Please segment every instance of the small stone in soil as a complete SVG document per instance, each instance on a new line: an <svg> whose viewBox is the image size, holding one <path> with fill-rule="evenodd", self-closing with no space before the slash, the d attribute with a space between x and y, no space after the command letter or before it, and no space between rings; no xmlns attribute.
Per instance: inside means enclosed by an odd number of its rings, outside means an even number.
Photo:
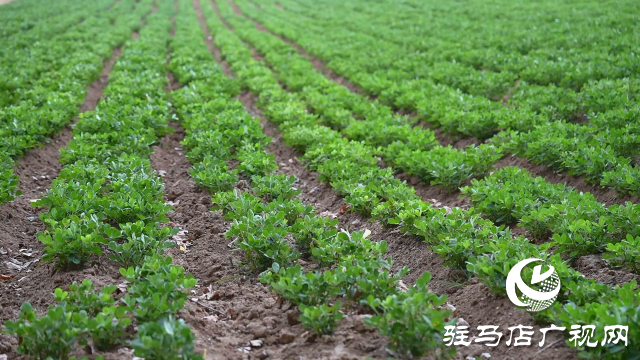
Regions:
<svg viewBox="0 0 640 360"><path fill-rule="evenodd" d="M292 326L300 323L299 319L300 313L300 312L296 310L292 310L287 312L287 321L289 325L293 325Z"/></svg>
<svg viewBox="0 0 640 360"><path fill-rule="evenodd" d="M261 347L263 344L262 340L251 340L250 343L251 347Z"/></svg>
<svg viewBox="0 0 640 360"><path fill-rule="evenodd" d="M253 324L249 324L248 329L255 338L262 338L266 337L267 333L267 328L264 326L260 324L252 323Z"/></svg>
<svg viewBox="0 0 640 360"><path fill-rule="evenodd" d="M285 344L291 343L295 338L295 335L289 331L285 329L284 329L280 332L279 341L280 343Z"/></svg>

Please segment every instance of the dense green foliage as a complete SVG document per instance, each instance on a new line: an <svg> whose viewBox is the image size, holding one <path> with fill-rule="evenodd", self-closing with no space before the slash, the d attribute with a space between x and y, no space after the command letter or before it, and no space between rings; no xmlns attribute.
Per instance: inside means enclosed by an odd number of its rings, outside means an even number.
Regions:
<svg viewBox="0 0 640 360"><path fill-rule="evenodd" d="M238 4L246 14L258 20L270 30L296 42L311 54L324 61L331 70L345 77L384 104L409 112L455 136L488 139L502 130L497 139L511 138L506 149L537 163L585 177L590 182L612 188L622 195L639 195L640 172L637 161L637 149L640 144L638 94L638 48L631 45L639 41L636 30L638 5L631 1L622 1L604 9L595 2L576 10L570 2L539 2L533 3L499 1L489 6L481 1L470 1L463 4L407 1L378 3L361 6L360 2L324 1L282 1L283 10L268 2L240 0ZM235 27L243 19L228 10L224 15ZM239 33L259 49L278 40L256 42ZM265 59L278 71L268 54Z"/></svg>
<svg viewBox="0 0 640 360"><path fill-rule="evenodd" d="M150 0L140 1L126 0L114 4L108 0L104 0L82 7L72 7L81 9L67 16L47 18L26 33L20 33L4 40L0 54L3 70L0 76L0 159L0 203L12 200L17 194L17 178L12 172L13 163L10 159L22 156L24 152L40 145L69 123L78 112L86 93L88 84L99 77L105 60L111 57L114 49L123 44L133 31L140 27L140 18L152 10Z"/></svg>
<svg viewBox="0 0 640 360"><path fill-rule="evenodd" d="M458 273L476 277L495 293L505 296L507 272L519 261L534 256L555 267L564 289L552 307L534 315L540 323L596 325L595 340L602 340L604 325L628 324L630 345L640 341L640 295L635 281L613 287L587 278L574 269L577 258L600 253L609 266L640 272L640 206L634 203L640 193L638 79L638 3L622 0L604 5L588 1L578 7L567 1L425 1L251 0L201 2L202 11L213 39L233 74L228 77L208 49L191 0L99 0L80 7L63 0L48 7L33 7L34 0L23 0L3 7L0 46L0 205L21 195L13 169L17 159L52 136L76 116L89 83L99 76L103 63L118 46L125 44L96 110L80 114L69 144L61 150L62 171L41 199L34 202L47 229L36 234L45 247L42 259L65 271L90 266L107 257L118 264L128 289L118 298L114 284L98 288L88 280L54 290L54 304L41 314L25 302L16 320L6 322L4 332L21 338L17 351L32 358L68 359L75 350L86 345L103 352L128 344L136 356L151 359L203 359L194 349L195 334L178 315L197 280L163 254L179 230L169 223L162 179L152 168L148 156L159 139L170 132L169 118L185 127L183 146L195 184L212 195L213 208L230 223L225 235L243 255L243 268L280 297L298 306L300 322L316 336L331 334L339 327L346 311L367 312L365 321L388 339L388 349L395 357L450 356L456 351L443 345L444 326L456 322L444 305L447 298L428 291L429 273L424 274L408 289L400 282L410 269L395 267L384 240L371 240L369 231L340 230L337 219L323 216L299 197L298 179L281 171L259 119L251 116L237 96L250 91L264 119L277 125L284 142L303 154L298 160L345 199L346 208L423 241ZM623 205L610 205L592 194L550 182L517 167L495 165L506 156L518 156L626 197ZM469 198L472 208L441 208L423 199L398 173ZM580 348L582 357L622 359L639 357L637 346L609 346ZM169 70L181 86L167 93ZM525 230L526 236L512 233L513 225ZM461 138L466 146L445 145ZM131 32L140 30L139 38L127 40ZM176 35L169 36L173 15Z"/></svg>

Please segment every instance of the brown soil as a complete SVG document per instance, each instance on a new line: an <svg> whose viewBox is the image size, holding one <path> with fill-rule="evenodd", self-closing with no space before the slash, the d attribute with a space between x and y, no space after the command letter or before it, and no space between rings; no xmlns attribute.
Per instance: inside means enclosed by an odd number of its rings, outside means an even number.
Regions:
<svg viewBox="0 0 640 360"><path fill-rule="evenodd" d="M0 0L0 6L3 5L7 4L16 0Z"/></svg>
<svg viewBox="0 0 640 360"><path fill-rule="evenodd" d="M201 27L205 33L205 38L204 40L207 45L209 50L214 55L216 63L220 64L224 71L226 76L231 77L231 71L228 65L223 61L222 56L220 50L213 45L213 38L209 29L206 24L206 20L202 14L200 0L194 0L193 3L196 10L197 16L199 22ZM216 5L215 10L219 11ZM227 26L231 26L228 23Z"/></svg>
<svg viewBox="0 0 640 360"><path fill-rule="evenodd" d="M634 280L640 283L640 275L628 272L623 269L613 269L609 267L606 261L602 259L602 255L590 255L581 257L576 261L575 268L582 273L585 277L593 279L609 285L621 285Z"/></svg>
<svg viewBox="0 0 640 360"><path fill-rule="evenodd" d="M44 312L53 299L52 293L56 287L65 287L73 281L80 281L87 278L100 285L106 285L110 279L102 274L112 271L102 271L106 268L118 273L118 268L109 262L101 261L97 264L101 270L97 273L94 265L80 271L68 272L56 271L52 264L39 261L44 252L44 245L35 237L36 233L45 229L44 224L37 217L42 210L31 207L31 201L40 198L58 175L63 165L59 164L60 149L68 144L72 137L70 124L42 147L31 151L18 161L15 171L20 178L19 187L23 195L8 203L0 205L0 271L3 275L13 277L0 283L0 323L16 319L21 304L28 300L39 312ZM121 55L121 48L114 50L111 58L105 62L100 78L88 86L87 94L80 109L80 113L94 110L108 82L109 74L116 60ZM11 352L17 344L15 339L2 335L0 339L0 353L9 353L16 357L19 355Z"/></svg>

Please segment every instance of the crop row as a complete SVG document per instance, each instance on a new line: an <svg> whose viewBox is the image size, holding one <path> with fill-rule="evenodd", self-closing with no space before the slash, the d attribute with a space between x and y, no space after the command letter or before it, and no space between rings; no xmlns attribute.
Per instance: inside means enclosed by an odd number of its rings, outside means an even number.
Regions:
<svg viewBox="0 0 640 360"><path fill-rule="evenodd" d="M392 260L382 258L386 251L386 242L371 242L363 232L337 232L337 220L319 216L314 209L295 197L301 192L295 188L295 178L274 174L277 167L274 157L264 151L271 140L264 135L259 121L245 111L241 103L233 98L238 90L213 61L202 40L204 33L199 31L193 10L190 18L179 19L171 68L180 82L189 84L172 94L187 133L184 143L188 159L194 164L191 173L197 184L213 193L214 210L222 210L225 219L234 222L226 233L244 253L247 266L254 271L262 271L260 279L282 298L300 306L302 324L318 335L331 333L342 317L340 298L350 306L361 304L378 313L366 321L390 338L390 347L400 354L422 355L429 349L442 348L442 332L450 312L438 309L447 299L425 291L430 275L426 274L418 280L418 285L407 292L398 291L398 282L408 269L395 273L391 270ZM319 264L320 270L307 272L294 261L301 257ZM233 188L240 176L250 180L251 189L243 191ZM238 162L237 168L229 171L227 163L232 159ZM183 2L180 14L185 14L189 3ZM293 246L286 240L289 236L296 242Z"/></svg>
<svg viewBox="0 0 640 360"><path fill-rule="evenodd" d="M119 3L108 12L100 13L51 41L42 56L36 56L39 51L32 53L30 62L15 64L15 70L29 78L34 74L22 68L37 69L39 64L47 64L49 55L59 57L60 67L44 73L36 80L27 80L22 85L30 88L11 89L12 96L20 98L21 102L4 107L0 111L0 180L0 204L9 201L19 194L16 190L18 179L13 173L14 158L21 156L26 151L39 145L70 122L72 118L76 115L86 93L88 84L100 75L104 61L111 57L114 49L124 43L131 33L140 26L140 18L151 11L151 0L145 0L138 3L128 0ZM12 72L8 71L5 75L10 76ZM112 24L114 16L118 19ZM12 83L3 83L8 86ZM20 78L16 76L13 80Z"/></svg>
<svg viewBox="0 0 640 360"><path fill-rule="evenodd" d="M346 199L352 210L367 214L387 225L399 227L400 231L418 236L424 240L452 266L466 266L467 271L479 277L492 291L503 294L508 270L520 260L530 257L543 259L554 266L567 290L560 294L559 301L553 307L537 314L539 320L563 324L596 324L600 326L622 323L629 324L629 337L637 340L640 335L633 329L638 319L638 295L634 293L635 282L612 288L584 277L566 265L557 254L551 255L522 236L514 236L506 229L467 211L453 208L450 214L444 209L436 209L424 202L404 183L394 178L390 169L379 169L372 147L345 139L335 131L319 124L315 116L307 112L305 103L296 95L282 89L272 73L261 63L253 59L251 52L234 33L227 29L211 8L203 8L217 45L242 85L259 96L258 104L269 119L280 126L287 144L305 152L303 160ZM606 354L622 358L632 353L634 349L608 346L599 349L587 348L585 354L596 357ZM595 338L601 338L603 334L597 333Z"/></svg>
<svg viewBox="0 0 640 360"><path fill-rule="evenodd" d="M382 86L377 93L390 81L397 83L404 82L417 78L461 90L467 94L484 97L495 100L502 100L518 79L517 91L525 93L535 92L536 97L526 104L531 106L531 110L540 110L539 106L544 105L545 115L561 116L569 121L581 113L589 113L589 104L582 101L579 94L569 89L531 84L529 79L507 71L493 72L466 67L456 59L434 61L429 58L447 53L394 45L384 38L398 34L390 34L387 26L370 26L379 19L397 15L395 11L370 17L363 11L353 12L353 7L359 7L358 3L333 3L328 9L322 6L314 11L309 11L309 5L301 7L297 2L283 1L287 12L292 11L297 15L290 23L282 16L283 11L270 4L264 4L259 11L247 1L238 1L244 11L264 22L266 26L283 34L288 33L296 40L303 39L301 43L313 53L317 53L340 73L346 72L357 80L367 78L374 80ZM365 22L354 22L349 16L368 16ZM466 100L480 106L488 103L472 97ZM329 34L323 32L329 27L336 30ZM325 42L318 42L317 38L324 35ZM413 11L409 13L420 17L424 15ZM539 73L540 68L531 68L532 72ZM582 71L581 76L590 75L589 71ZM339 46L341 51L336 51L334 46ZM576 103L581 103L582 107L576 108ZM386 24L398 22L386 20ZM413 27L410 29L422 29L425 27ZM356 26L359 30L348 30ZM506 51L500 51L501 57ZM500 118L505 114L497 114ZM632 70L627 76L633 75ZM380 6L390 6L384 3Z"/></svg>
<svg viewBox="0 0 640 360"><path fill-rule="evenodd" d="M484 145L479 147L471 146L463 151L434 145L435 141L431 131L412 128L385 106L354 93L326 78L315 70L309 61L301 56L287 44L277 38L256 29L253 22L234 14L229 3L222 2L218 4L220 11L239 37L255 46L281 82L291 91L295 91L313 112L320 115L319 122L339 131L349 139L359 141L375 148L375 153L397 168L430 182L451 189L457 188L471 177L481 178L489 174L495 161L501 156L500 149ZM604 204L598 202L589 194L576 200L564 192L558 192L553 202L544 198L536 200L550 206L561 203L582 206L555 208L554 216L549 212L543 217L538 213L528 214L533 207L524 208L521 214L536 219L536 223L527 223L526 227L537 241L545 241L550 238L561 239L573 257L602 252L608 243L618 243L628 236L637 237L637 206L630 203L623 207L614 206L607 209ZM531 191L529 187L522 188L523 182L515 183L501 194ZM491 200L517 201L514 194L503 200L491 193ZM492 211L508 213L510 208L493 207L497 204L490 204ZM500 223L510 224L510 218L500 219L489 214L489 218ZM340 119L349 125L336 126L335 114L341 114ZM540 186L554 189L554 185L538 178ZM476 180L470 192L484 192ZM362 120L351 117L352 112L360 114ZM586 210L584 204L591 205L586 209L599 208L599 212ZM562 214L566 216L562 224L557 224ZM579 226L570 221L578 219L582 221ZM607 225L604 220L610 220L617 225ZM480 213L487 216L487 208L481 209ZM555 223L545 222L552 218L558 219ZM627 264L634 270L634 260Z"/></svg>
<svg viewBox="0 0 640 360"><path fill-rule="evenodd" d="M79 267L107 250L110 259L123 266L119 271L128 284L125 294L116 301L115 294L116 286L110 285L97 289L89 280L71 285L68 292L57 288L54 295L57 304L50 307L45 315L39 317L29 303L23 304L18 321L5 323L5 331L22 338L18 351L36 358L68 358L70 352L79 346L90 344L98 351L105 351L127 343L134 349L136 356L151 359L203 359L193 352L193 335L186 323L173 317L183 306L187 296L183 290L195 287L196 280L179 266L172 265L172 259L162 257L163 250L175 244L168 239L178 230L164 225L168 220L165 215L172 208L164 203L162 181L152 169L147 157L158 138L169 131L167 124L171 112L166 91L165 66L171 25L169 18L175 11L171 1L158 2L158 11L147 18L147 26L141 31L138 40L128 40L123 54L116 63L103 98L95 111L85 113L74 128L72 142L62 150L61 161L65 166L45 196L33 205L48 209L40 217L48 228L37 236L45 245L44 261L55 261L56 267L69 268ZM137 333L130 341L133 319L137 324Z"/></svg>
<svg viewBox="0 0 640 360"><path fill-rule="evenodd" d="M552 86L530 85L522 81L504 106L485 98L469 95L464 91L475 93L469 86L484 83L478 76L489 77L484 71L479 76L467 75L452 68L455 64L448 63L435 67L425 66L423 61L409 60L405 49L395 48L370 34L366 40L345 29L328 32L314 21L302 16L290 20L282 17L282 10L267 5L259 11L247 1L237 1L249 15L258 19L269 29L297 42L316 56L327 62L330 68L345 76L382 102L404 110L417 113L420 118L440 126L448 133L485 139L492 137L499 130L520 131L523 135L499 134L494 142L509 139L508 149L537 163L545 164L559 171L568 171L572 174L585 176L588 182L613 188L621 195L639 195L637 181L640 176L633 150L640 144L637 119L639 110L635 104L639 86L636 78L589 82L580 93ZM384 49L393 53L391 59L378 53L372 54L370 49ZM532 138L539 146L530 151L525 146ZM560 120L577 121L587 117L589 124L573 124ZM547 140L539 134L559 134ZM506 94L503 85L494 94ZM411 61L411 67L402 66L406 61ZM543 152L546 158L542 158L535 151ZM428 69L428 73L422 75L423 69ZM548 157L554 157L555 162L549 161ZM502 82L511 84L513 79ZM454 81L443 79L461 78ZM597 166L589 167L593 161Z"/></svg>

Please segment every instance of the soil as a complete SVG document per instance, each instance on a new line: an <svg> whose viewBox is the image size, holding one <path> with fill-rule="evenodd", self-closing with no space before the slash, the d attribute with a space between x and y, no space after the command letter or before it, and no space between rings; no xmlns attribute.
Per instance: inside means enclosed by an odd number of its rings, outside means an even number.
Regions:
<svg viewBox="0 0 640 360"><path fill-rule="evenodd" d="M52 264L38 261L43 253L44 246L35 236L37 232L45 230L45 226L39 219L40 209L33 208L30 203L34 200L40 198L51 186L52 181L57 177L62 167L59 161L60 149L66 146L72 138L71 123L43 146L28 152L23 158L19 159L14 171L20 178L19 188L24 193L11 202L0 205L0 272L12 279L0 281L0 323L16 319L21 304L27 300L40 312L44 312L53 299L52 293L56 287L68 286L72 281L81 281L86 278L101 286L110 283L110 278L102 275L106 273L118 272L118 266L103 260L81 271L65 272L55 270ZM100 78L88 86L86 96L80 108L81 113L94 110L108 82L109 74L116 60L121 55L121 49L117 48L110 59L105 61ZM17 344L15 339L0 335L0 353L9 353L16 357L19 355L10 352ZM96 266L100 266L100 271L96 272Z"/></svg>
<svg viewBox="0 0 640 360"><path fill-rule="evenodd" d="M201 27L205 33L205 38L204 40L209 50L214 56L216 62L221 65L224 71L226 76L231 77L232 75L230 68L227 64L223 61L221 53L219 49L213 45L213 38L209 29L206 24L206 21L202 13L199 0L194 0L193 3L196 10L197 16L199 22ZM219 11L216 5L216 11ZM229 23L225 25L230 26Z"/></svg>
<svg viewBox="0 0 640 360"><path fill-rule="evenodd" d="M7 4L16 0L0 0L0 6L3 5Z"/></svg>

